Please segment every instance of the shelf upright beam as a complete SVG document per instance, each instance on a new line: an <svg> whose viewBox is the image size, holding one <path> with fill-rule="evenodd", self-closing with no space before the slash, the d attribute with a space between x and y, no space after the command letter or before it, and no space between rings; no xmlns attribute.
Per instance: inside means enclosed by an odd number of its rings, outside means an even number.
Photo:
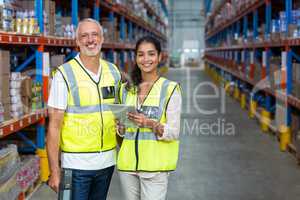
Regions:
<svg viewBox="0 0 300 200"><path fill-rule="evenodd" d="M261 122L261 128L263 132L268 132L270 123L271 121L271 108L272 110L271 100L272 100L270 95L266 93L265 94L265 101L264 106L261 112L261 119L260 124ZM265 51L263 53L263 58L262 73L261 75L262 81L267 81L268 77L269 77L270 67L270 49L266 48L265 47Z"/></svg>
<svg viewBox="0 0 300 200"><path fill-rule="evenodd" d="M250 51L250 72L249 76L252 81L254 79L255 65L255 59L256 49L253 49L253 51Z"/></svg>
<svg viewBox="0 0 300 200"><path fill-rule="evenodd" d="M37 150L36 152L38 156L39 154L40 160L40 177L42 181L47 181L49 174L47 155L45 147L45 117L43 117L39 122L37 125ZM44 89L48 87L48 79L47 77L43 77L44 68L43 63L43 59L44 45L40 44L35 52L36 66L36 82L41 84L43 88L44 97L44 101L47 101L47 90ZM45 33L44 32L44 27L43 12L44 8L42 0L35 0L35 13L37 14L37 18L41 34Z"/></svg>
<svg viewBox="0 0 300 200"><path fill-rule="evenodd" d="M237 25L237 36L239 37L240 36L241 28L241 24L240 20L238 20Z"/></svg>
<svg viewBox="0 0 300 200"><path fill-rule="evenodd" d="M258 36L258 10L256 10L258 9L254 10L253 15L253 38L255 42Z"/></svg>
<svg viewBox="0 0 300 200"><path fill-rule="evenodd" d="M281 102L280 103L282 106L282 103L285 108L285 120L283 124L279 124L280 144L280 150L283 151L287 150L288 143L289 145L291 141L291 115L292 111L291 107L288 103L288 99L287 98L289 94L290 96L292 89L292 52L289 46L287 45L286 44L285 49L282 53L282 61L281 74L281 78L280 83L281 81L281 88L279 94L284 93L286 96L283 102Z"/></svg>
<svg viewBox="0 0 300 200"><path fill-rule="evenodd" d="M261 79L265 79L267 74L266 72L267 62L267 54L268 48L265 48L265 49L262 54L262 64L261 75Z"/></svg>
<svg viewBox="0 0 300 200"><path fill-rule="evenodd" d="M247 40L248 32L247 34L248 30L248 18L246 14L243 18L243 37L245 42Z"/></svg>
<svg viewBox="0 0 300 200"><path fill-rule="evenodd" d="M100 2L99 1L101 0L95 0L94 5L94 9L93 18L98 21L100 21Z"/></svg>
<svg viewBox="0 0 300 200"><path fill-rule="evenodd" d="M122 50L120 52L120 65L121 69L123 69L124 71L125 65L125 52L126 51Z"/></svg>
<svg viewBox="0 0 300 200"><path fill-rule="evenodd" d="M288 37L289 24L290 25L292 21L292 0L285 0L285 6L286 22L286 36Z"/></svg>
<svg viewBox="0 0 300 200"><path fill-rule="evenodd" d="M77 29L78 23L78 0L72 0L71 11L72 23L74 28ZM74 58L77 54L77 52L74 48L71 53L71 57Z"/></svg>
<svg viewBox="0 0 300 200"><path fill-rule="evenodd" d="M133 24L130 20L128 23L128 37L130 42L132 42L133 38Z"/></svg>
<svg viewBox="0 0 300 200"><path fill-rule="evenodd" d="M161 4L161 6L163 10L167 17L168 15L168 11L165 3L164 0L159 0L159 1Z"/></svg>
<svg viewBox="0 0 300 200"><path fill-rule="evenodd" d="M209 13L211 9L211 2L213 1L209 0L205 0L205 6L206 16L208 12Z"/></svg>
<svg viewBox="0 0 300 200"><path fill-rule="evenodd" d="M125 39L125 28L126 24L125 23L125 18L126 17L122 16L120 18L120 37L121 41L123 41L124 43Z"/></svg>
<svg viewBox="0 0 300 200"><path fill-rule="evenodd" d="M108 54L108 60L113 63L114 63L114 53L113 49L109 49ZM115 19L114 12L110 11L112 12L109 12L109 22L112 23L112 27L115 27L114 24Z"/></svg>
<svg viewBox="0 0 300 200"><path fill-rule="evenodd" d="M292 74L293 73L292 68L292 50L288 46L286 47L287 55L286 73L286 94L287 96L292 94L293 81ZM287 103L287 113L286 120L287 118L286 124L287 126L291 126L291 108Z"/></svg>
<svg viewBox="0 0 300 200"><path fill-rule="evenodd" d="M72 0L72 9L71 11L72 15L71 13L72 17L72 24L75 26L73 27L77 27L78 23L78 0Z"/></svg>
<svg viewBox="0 0 300 200"><path fill-rule="evenodd" d="M44 27L43 12L43 0L35 0L35 12L37 16L36 17L38 24L40 32L40 33L44 33Z"/></svg>
<svg viewBox="0 0 300 200"><path fill-rule="evenodd" d="M265 33L265 39L268 39L266 40L270 39L271 26L272 14L272 7L271 0L265 0L266 2L266 9L265 16L266 20Z"/></svg>

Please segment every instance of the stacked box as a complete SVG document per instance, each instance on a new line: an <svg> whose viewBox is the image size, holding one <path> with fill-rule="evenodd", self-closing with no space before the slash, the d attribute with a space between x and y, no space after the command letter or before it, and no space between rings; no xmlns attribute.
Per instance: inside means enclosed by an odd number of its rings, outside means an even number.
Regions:
<svg viewBox="0 0 300 200"><path fill-rule="evenodd" d="M0 199L3 200L7 200L16 199L21 190L17 183L17 172L20 166L20 158L17 150L17 146L15 145L7 145L0 147Z"/></svg>
<svg viewBox="0 0 300 200"><path fill-rule="evenodd" d="M50 6L49 11L50 14L49 17L50 15L49 20L49 34L53 36L55 35L55 30L56 26L55 21L55 17L54 17L56 12L55 8L56 4L55 6L55 1L50 1L50 5L48 6Z"/></svg>
<svg viewBox="0 0 300 200"><path fill-rule="evenodd" d="M55 13L55 2L54 2L50 0L44 0L43 3L44 8L43 12L44 20L44 33L45 35L49 35L54 29L55 21L52 19L50 18L53 18L51 14L53 14L53 7ZM35 4L35 0L23 0L18 2L21 6L24 11L24 14L23 19L26 20L29 16L33 16L29 18L33 21L31 22L30 21L29 19L28 22L23 22L23 27L27 27L27 25L31 23L32 25L28 27L32 27L32 26L36 28L34 24L36 24L34 17L35 16L34 12L35 8L34 9ZM30 32L30 28L27 32L24 28L23 33L31 34ZM33 13L34 14L29 14L29 13ZM25 13L29 12L28 13L28 14Z"/></svg>
<svg viewBox="0 0 300 200"><path fill-rule="evenodd" d="M24 115L25 114L27 114L31 112L32 102L31 96L32 86L32 79L30 77L26 76L25 75L22 79L21 86L21 100L23 108Z"/></svg>
<svg viewBox="0 0 300 200"><path fill-rule="evenodd" d="M298 160L300 157L300 130L299 132L300 128L300 122L299 113L292 113L291 116L291 124L292 140L292 144L296 147L297 155Z"/></svg>
<svg viewBox="0 0 300 200"><path fill-rule="evenodd" d="M281 77L280 79L281 69L280 71L281 65L281 57L271 57L270 62L270 76L269 74L270 79L270 83L271 89L275 90L277 86L279 86L280 81Z"/></svg>
<svg viewBox="0 0 300 200"><path fill-rule="evenodd" d="M117 27L116 29L117 24L117 20L116 18L114 23L110 22L108 18L102 18L101 22L103 29L104 33L104 37L105 41L110 42L114 42L116 38L119 38L119 36L116 37Z"/></svg>
<svg viewBox="0 0 300 200"><path fill-rule="evenodd" d="M52 55L50 58L50 77L52 78L57 68L58 67L63 64L65 59L65 55L63 54L59 55Z"/></svg>
<svg viewBox="0 0 300 200"><path fill-rule="evenodd" d="M14 10L12 6L8 3L5 3L0 5L0 30L5 31L13 31L14 25Z"/></svg>
<svg viewBox="0 0 300 200"><path fill-rule="evenodd" d="M61 20L62 28L56 30L57 34L58 34L63 37L70 38L75 38L75 28L72 24L72 20L71 17L61 17ZM61 34L59 34L59 30L61 30Z"/></svg>
<svg viewBox="0 0 300 200"><path fill-rule="evenodd" d="M56 13L55 16L55 36L61 37L63 36L62 21L62 17L60 12L58 13Z"/></svg>
<svg viewBox="0 0 300 200"><path fill-rule="evenodd" d="M35 111L42 108L43 103L42 102L43 98L42 97L42 85L39 83L33 83L32 90L32 106L31 110L34 111Z"/></svg>
<svg viewBox="0 0 300 200"><path fill-rule="evenodd" d="M26 191L28 187L29 187L39 178L40 164L40 160L38 156L34 155L35 156L31 155L29 156L25 156L21 157L21 169L18 171L17 176L17 182L22 191Z"/></svg>
<svg viewBox="0 0 300 200"><path fill-rule="evenodd" d="M10 99L9 90L10 70L10 52L8 51L0 50L0 93L0 101L2 105L3 112L2 114L4 118L4 120L6 120L10 119Z"/></svg>
<svg viewBox="0 0 300 200"><path fill-rule="evenodd" d="M10 90L11 108L11 117L14 118L18 118L24 115L22 102L21 93L21 87L22 77L20 72L13 72L11 73L10 86Z"/></svg>

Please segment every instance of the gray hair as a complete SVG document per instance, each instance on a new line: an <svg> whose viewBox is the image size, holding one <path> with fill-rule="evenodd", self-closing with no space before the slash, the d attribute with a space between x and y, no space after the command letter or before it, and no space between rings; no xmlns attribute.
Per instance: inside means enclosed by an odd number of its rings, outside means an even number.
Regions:
<svg viewBox="0 0 300 200"><path fill-rule="evenodd" d="M101 25L97 20L90 18L85 18L81 20L80 20L76 29L75 34L75 35L78 40L79 34L78 36L79 32L79 28L83 23L88 22L95 23L99 28L101 36L103 36L103 29Z"/></svg>

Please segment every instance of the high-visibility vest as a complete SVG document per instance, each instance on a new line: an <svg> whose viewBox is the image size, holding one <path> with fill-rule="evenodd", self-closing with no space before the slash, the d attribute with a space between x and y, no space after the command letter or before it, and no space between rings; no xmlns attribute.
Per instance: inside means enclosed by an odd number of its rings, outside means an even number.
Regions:
<svg viewBox="0 0 300 200"><path fill-rule="evenodd" d="M121 76L116 66L104 60L100 59L101 69L99 82L95 82L90 76L86 70L76 59L72 59L72 60L60 66L57 73L61 73L68 87L68 98L67 107L65 111L63 123L61 132L60 145L62 151L76 153L107 151L116 148L116 138L115 119L107 104L117 103L118 99L118 93L120 85Z"/></svg>
<svg viewBox="0 0 300 200"><path fill-rule="evenodd" d="M121 147L118 156L117 166L120 171L137 171L154 172L171 171L176 169L179 149L179 140L168 141L158 140L157 136L152 129L143 127L139 128L131 127L127 127L125 133ZM163 124L167 123L166 114L167 105L171 96L175 90L181 90L178 84L161 77L153 84L153 85L149 93L145 99L139 111L146 115L148 117ZM126 91L125 84L122 84L120 91L120 95L121 103L128 105L137 105L137 92L133 90Z"/></svg>

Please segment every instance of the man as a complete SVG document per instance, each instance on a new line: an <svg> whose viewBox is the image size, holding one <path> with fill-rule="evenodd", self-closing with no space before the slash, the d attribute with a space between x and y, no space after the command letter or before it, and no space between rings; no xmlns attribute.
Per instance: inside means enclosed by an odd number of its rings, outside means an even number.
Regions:
<svg viewBox="0 0 300 200"><path fill-rule="evenodd" d="M61 170L59 164L59 155L61 151L61 166L64 172L68 171L72 176L71 196L73 200L89 200L93 199L102 200L106 199L111 179L116 161L116 136L115 123L113 115L108 109L107 104L116 103L121 76L116 66L100 58L101 47L104 39L102 27L97 21L88 18L79 22L76 32L76 44L79 46L80 52L75 58L59 67L53 79L48 102L49 112L49 127L47 137L47 149L50 168L49 186L58 193L61 177Z"/></svg>

